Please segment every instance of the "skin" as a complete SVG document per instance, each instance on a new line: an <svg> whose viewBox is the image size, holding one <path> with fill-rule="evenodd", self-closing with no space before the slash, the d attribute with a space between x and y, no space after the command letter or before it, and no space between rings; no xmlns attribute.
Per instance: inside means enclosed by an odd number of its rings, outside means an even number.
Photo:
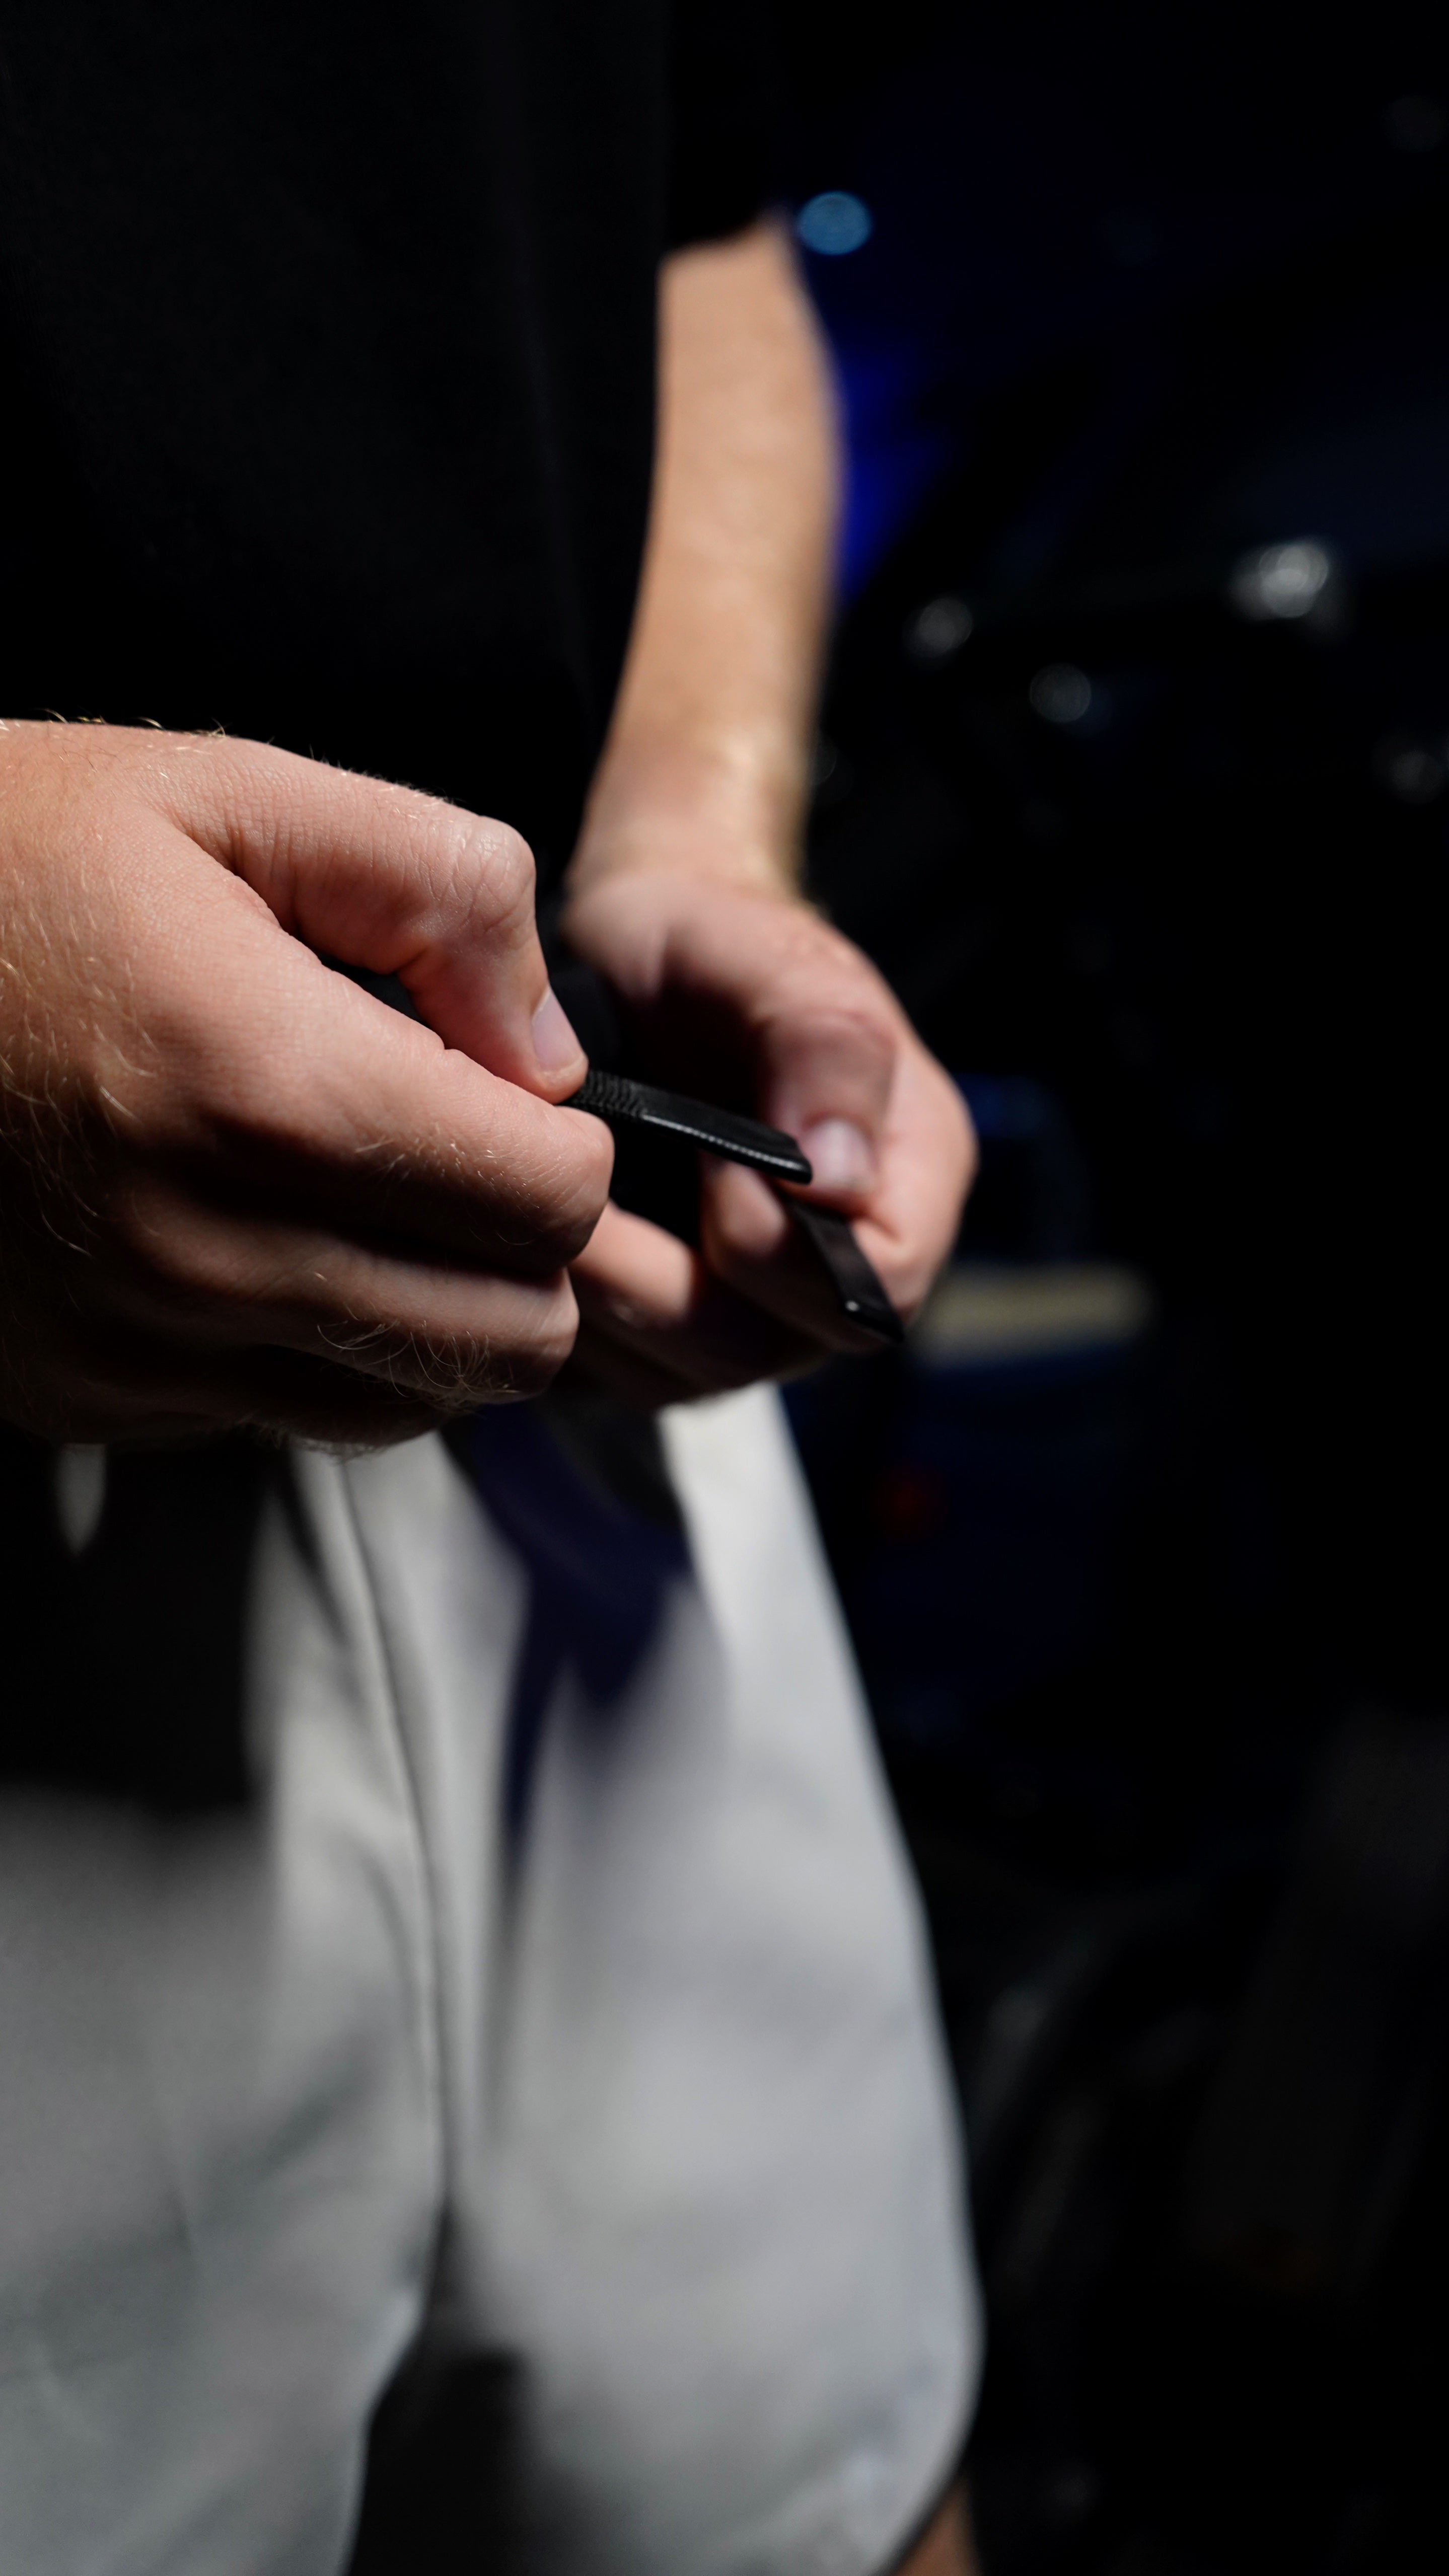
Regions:
<svg viewBox="0 0 1449 2576"><path fill-rule="evenodd" d="M983 2576L976 2550L964 2493L958 2489L948 2498L915 2551L902 2566L898 2576Z"/></svg>
<svg viewBox="0 0 1449 2576"><path fill-rule="evenodd" d="M333 1442L380 1444L425 1427L453 1405L528 1395L545 1386L572 1347L577 1313L566 1270L598 1222L612 1164L602 1126L550 1105L576 1087L584 1062L548 988L534 927L532 861L515 834L426 799L252 745L96 727L20 724L0 728L0 1412L48 1439L96 1441L193 1435L241 1422ZM420 1029L328 969L304 942L403 977L432 1026Z"/></svg>
<svg viewBox="0 0 1449 2576"><path fill-rule="evenodd" d="M508 826L252 744L99 727L6 724L0 744L0 1413L54 1440L164 1439L239 1425L352 1444L405 1437L453 1408L539 1392L577 1343L582 1368L646 1405L788 1374L859 1340L770 1189L732 1166L706 1173L701 1253L604 1203L613 1149L601 1123L560 1109L584 1062L548 988L533 924L531 857ZM656 1028L661 1073L706 1092L730 1082L811 1153L819 1198L848 1212L900 1311L915 1312L955 1232L973 1151L961 1102L867 962L798 898L798 853L835 504L835 422L818 338L782 235L763 225L729 243L676 255L662 279L661 467L639 611L619 704L570 878L569 934ZM411 1026L322 966L305 944L403 978L430 1026Z"/></svg>
<svg viewBox="0 0 1449 2576"><path fill-rule="evenodd" d="M875 969L800 898L800 851L837 506L838 440L831 387L816 326L784 235L764 224L727 243L686 250L667 263L662 288L660 453L654 512L634 636L615 717L572 868L565 927L575 948L609 974L653 1035L659 1075L705 1096L738 1097L801 1140L818 1176L809 1195L848 1214L900 1312L914 1315L954 1239L975 1150L958 1092L920 1044ZM577 1364L636 1401L656 1404L789 1373L867 1341L848 1322L773 1191L755 1175L722 1164L705 1172L701 1253L611 1206L572 1271L582 1318Z"/></svg>
<svg viewBox="0 0 1449 2576"><path fill-rule="evenodd" d="M766 224L731 242L676 254L662 284L660 461L645 574L624 685L571 874L566 927L575 946L608 973L656 1034L661 1071L706 1095L730 1077L766 1119L800 1136L821 1180L809 1195L847 1212L902 1314L914 1314L955 1237L976 1150L959 1096L866 960L800 899L799 860L836 515L838 439L828 369L786 238ZM576 1364L640 1403L668 1401L794 1370L857 1341L770 1188L735 1166L705 1172L701 1254L611 1206L572 1271L582 1319ZM949 2497L899 2576L979 2576L963 2492Z"/></svg>
<svg viewBox="0 0 1449 2576"><path fill-rule="evenodd" d="M565 1361L647 1405L788 1374L858 1340L770 1189L732 1166L706 1170L700 1254L605 1203L613 1151L601 1122L562 1108L585 1064L548 986L534 928L532 859L508 826L252 744L97 727L8 723L0 740L0 1416L52 1440L192 1437L231 1425L363 1446L408 1436L456 1407L535 1394ZM799 853L836 504L836 430L824 356L784 238L769 225L667 262L662 284L661 461L640 605L619 704L571 873L567 926L576 949L610 973L656 1038L660 1075L717 1097L722 1082L806 1144L820 1201L846 1211L902 1314L915 1313L954 1237L974 1155L963 1107L872 968L800 899ZM963 2503L951 2499L913 2555L904 2576L971 2576ZM314 949L403 978L428 1025L412 1025L323 966Z"/></svg>

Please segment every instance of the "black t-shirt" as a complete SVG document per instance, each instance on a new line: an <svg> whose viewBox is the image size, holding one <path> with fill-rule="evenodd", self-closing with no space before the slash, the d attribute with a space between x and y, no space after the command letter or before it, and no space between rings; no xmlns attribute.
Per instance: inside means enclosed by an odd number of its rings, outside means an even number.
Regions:
<svg viewBox="0 0 1449 2576"><path fill-rule="evenodd" d="M0 482L5 522L0 711L226 728L435 791L518 824L548 870L566 858L627 641L647 503L653 416L654 280L667 246L735 230L757 214L766 188L767 48L745 0L123 0L0 0Z"/></svg>
<svg viewBox="0 0 1449 2576"><path fill-rule="evenodd" d="M0 0L0 712L217 726L426 787L519 825L548 869L567 857L628 636L647 502L652 437L656 271L669 244L729 233L756 215L765 191L765 53L740 0L287 0ZM60 1540L49 1455L0 1425L0 1563L11 1661L0 1722L0 1783L38 1779L172 1809L223 1807L245 1793L240 1687L249 1553L268 1457L244 1442L112 1458L102 1530L78 1560Z"/></svg>

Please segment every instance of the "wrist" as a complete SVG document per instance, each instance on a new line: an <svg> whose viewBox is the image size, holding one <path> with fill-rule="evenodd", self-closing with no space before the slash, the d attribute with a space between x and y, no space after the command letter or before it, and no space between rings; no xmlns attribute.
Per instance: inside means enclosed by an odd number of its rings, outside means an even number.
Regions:
<svg viewBox="0 0 1449 2576"><path fill-rule="evenodd" d="M623 745L608 756L595 784L566 882L575 896L606 878L642 872L682 875L789 898L799 890L804 792L804 760L762 759L758 743L715 746L706 754L672 745Z"/></svg>

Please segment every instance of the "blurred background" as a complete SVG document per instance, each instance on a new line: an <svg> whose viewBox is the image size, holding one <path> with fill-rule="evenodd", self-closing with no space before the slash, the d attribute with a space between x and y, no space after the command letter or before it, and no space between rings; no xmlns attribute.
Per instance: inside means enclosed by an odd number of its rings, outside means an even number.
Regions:
<svg viewBox="0 0 1449 2576"><path fill-rule="evenodd" d="M784 0L791 105L783 184L837 361L852 452L843 614L818 749L810 866L815 894L881 965L971 1103L984 1163L956 1259L905 1355L827 1372L795 1392L793 1409L927 1901L969 2134L992 2347L971 2472L987 2576L1204 2576L1256 2568L1342 2575L1449 2565L1443 2453L1449 2331L1449 1710L1441 1613L1445 1388L1438 1220L1445 1092L1440 919L1449 811L1449 30L1425 12L1029 5L994 11L906 0L864 25L812 0Z"/></svg>

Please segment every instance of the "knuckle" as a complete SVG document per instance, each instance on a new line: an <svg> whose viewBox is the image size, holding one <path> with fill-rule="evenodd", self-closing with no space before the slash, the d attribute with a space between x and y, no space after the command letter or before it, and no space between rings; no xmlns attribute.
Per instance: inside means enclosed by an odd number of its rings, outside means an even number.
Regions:
<svg viewBox="0 0 1449 2576"><path fill-rule="evenodd" d="M806 904L795 904L788 908L788 954L793 961L873 986L878 983L877 973L865 955L846 935Z"/></svg>
<svg viewBox="0 0 1449 2576"><path fill-rule="evenodd" d="M897 1048L897 1032L888 1015L871 997L842 993L822 997L814 1010L804 1017L806 1029L837 1041L864 1056L890 1060Z"/></svg>
<svg viewBox="0 0 1449 2576"><path fill-rule="evenodd" d="M158 1185L138 1181L113 1195L107 1213L108 1249L122 1273L145 1292L148 1301L178 1322L211 1309L226 1297L230 1285L224 1252L211 1227Z"/></svg>
<svg viewBox="0 0 1449 2576"><path fill-rule="evenodd" d="M190 1072L189 1096L170 1142L189 1155L199 1154L216 1175L310 1170L362 1152L373 1137L378 1107L358 1084L354 1068L315 1049L275 1054L217 1031L215 1043L198 1047Z"/></svg>
<svg viewBox="0 0 1449 2576"><path fill-rule="evenodd" d="M567 1127L548 1162L543 1165L530 1196L528 1218L538 1256L551 1267L562 1268L577 1258L592 1237L607 1201L613 1166L613 1139L601 1121L569 1117ZM547 1113L554 1126L563 1126L563 1114L552 1110Z"/></svg>
<svg viewBox="0 0 1449 2576"><path fill-rule="evenodd" d="M520 1343L510 1357L508 1392L527 1398L544 1393L571 1354L578 1330L578 1312L571 1290L563 1282L538 1322L533 1335Z"/></svg>
<svg viewBox="0 0 1449 2576"><path fill-rule="evenodd" d="M900 1014L895 999L868 960L826 925L806 921L804 939L797 938L784 959L767 1004L771 1019L788 1034L812 1038L826 1031L877 1053L892 1053L899 1040Z"/></svg>
<svg viewBox="0 0 1449 2576"><path fill-rule="evenodd" d="M823 989L818 985L787 998L771 1015L764 1032L767 1047L781 1060L803 1067L811 1062L850 1068L859 1079L883 1084L893 1066L900 1039L890 1014L870 997L848 990Z"/></svg>
<svg viewBox="0 0 1449 2576"><path fill-rule="evenodd" d="M289 1098L267 1081L241 1074L234 1080L199 1086L189 1133L182 1139L181 1162L184 1169L198 1162L217 1178L239 1180L307 1168L315 1154L312 1115L299 1093Z"/></svg>
<svg viewBox="0 0 1449 2576"><path fill-rule="evenodd" d="M524 916L532 927L536 872L532 849L519 833L504 821L449 812L443 825L440 864L442 911L471 928L500 929Z"/></svg>

